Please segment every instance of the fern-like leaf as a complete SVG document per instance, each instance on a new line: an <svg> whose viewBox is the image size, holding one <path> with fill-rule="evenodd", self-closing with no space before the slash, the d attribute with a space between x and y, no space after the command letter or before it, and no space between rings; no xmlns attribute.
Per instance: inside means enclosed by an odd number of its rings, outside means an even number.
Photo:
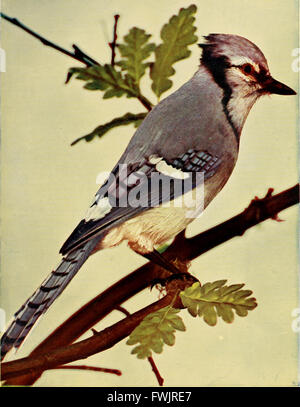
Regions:
<svg viewBox="0 0 300 407"><path fill-rule="evenodd" d="M174 75L175 71L172 65L178 61L189 57L191 52L188 48L188 46L196 42L198 38L195 34L196 28L193 24L195 19L193 16L198 8L194 5L192 5L187 8L180 9L179 14L172 16L168 23L164 25L161 31L162 44L157 47L155 51L155 61L151 68L150 75L152 79L152 89L157 96L159 97L172 86L172 81L168 78L173 75Z"/></svg>
<svg viewBox="0 0 300 407"><path fill-rule="evenodd" d="M124 95L128 97L139 97L139 90L131 77L127 74L124 76L111 65L105 64L104 66L100 65L83 68L70 68L68 78L75 75L76 79L86 81L84 88L93 91L97 90L104 91L103 99L114 97L120 97Z"/></svg>
<svg viewBox="0 0 300 407"><path fill-rule="evenodd" d="M148 113L143 113L135 114L131 113L127 113L120 117L114 119L109 122L96 127L93 131L86 135L78 138L71 143L71 145L74 145L80 141L84 139L87 143L91 141L96 137L101 137L113 128L130 124L134 124L135 127L138 127L146 116Z"/></svg>
<svg viewBox="0 0 300 407"><path fill-rule="evenodd" d="M156 45L153 43L148 43L148 41L151 36L150 34L146 34L145 30L135 27L134 26L124 38L124 44L119 44L118 49L120 52L123 59L116 64L121 67L123 71L126 71L135 84L138 86L141 78L145 73L146 69L149 65L149 62L144 62L150 55L155 49Z"/></svg>
<svg viewBox="0 0 300 407"><path fill-rule="evenodd" d="M198 316L202 317L207 324L212 326L216 325L218 317L221 317L225 322L230 323L234 320L234 310L237 315L242 317L247 316L248 311L252 310L257 306L256 299L252 297L248 298L253 292L249 290L242 290L243 284L237 284L226 286L226 280L219 280L212 283L206 283L202 287L198 281L180 293L180 296L183 304L188 310L191 315L195 317Z"/></svg>
<svg viewBox="0 0 300 407"><path fill-rule="evenodd" d="M181 318L177 315L181 310L173 308L170 305L150 314L146 317L143 320L132 332L127 342L128 345L134 345L139 343L139 345L134 348L131 353L136 354L138 358L143 359L151 356L153 351L156 353L161 353L163 349L163 345L166 344L170 346L174 345L175 341L175 336L174 334L176 330L185 331L185 327Z"/></svg>

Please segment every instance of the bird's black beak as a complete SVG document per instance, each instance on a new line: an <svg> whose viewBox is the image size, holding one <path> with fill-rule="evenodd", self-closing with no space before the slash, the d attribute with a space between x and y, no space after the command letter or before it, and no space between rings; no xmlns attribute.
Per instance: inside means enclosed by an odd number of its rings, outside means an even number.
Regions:
<svg viewBox="0 0 300 407"><path fill-rule="evenodd" d="M270 76L265 80L262 83L262 91L265 93L277 94L282 95L296 95L296 92L292 89L286 85L276 80Z"/></svg>

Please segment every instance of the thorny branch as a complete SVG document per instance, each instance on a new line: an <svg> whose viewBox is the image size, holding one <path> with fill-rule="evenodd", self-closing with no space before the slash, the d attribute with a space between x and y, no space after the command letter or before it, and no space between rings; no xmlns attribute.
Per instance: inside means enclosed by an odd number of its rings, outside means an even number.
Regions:
<svg viewBox="0 0 300 407"><path fill-rule="evenodd" d="M13 378L5 383L29 385L34 383L40 376L43 370L59 365L84 358L90 355L111 347L130 333L146 315L154 310L167 305L171 300L168 294L157 302L131 315L99 333L95 333L92 338L70 345L80 336L126 300L145 288L156 278L164 278L169 274L156 266L147 263L118 282L96 297L80 309L59 327L47 338L26 358L2 364L2 380ZM185 238L183 234L179 235L164 253L170 259L179 259L183 263L189 262L209 250L234 237L243 235L246 230L269 218L274 219L279 212L299 202L299 184L275 195L269 190L265 198L252 200L249 206L241 213L214 227L191 238Z"/></svg>

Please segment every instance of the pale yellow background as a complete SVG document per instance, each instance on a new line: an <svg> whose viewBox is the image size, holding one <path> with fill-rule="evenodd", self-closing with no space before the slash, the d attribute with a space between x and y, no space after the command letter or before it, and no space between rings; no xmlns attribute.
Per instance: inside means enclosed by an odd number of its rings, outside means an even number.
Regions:
<svg viewBox="0 0 300 407"><path fill-rule="evenodd" d="M1 195L2 201L2 232L1 301L9 319L59 261L58 249L83 215L97 188L95 182L99 171L110 170L126 146L134 131L131 126L112 131L102 139L70 147L70 142L101 124L123 113L144 111L136 100L123 98L103 101L99 92L92 93L82 89L82 82L73 80L67 87L64 83L68 67L82 65L48 48L7 22L2 21L1 47L6 50L7 70L1 77L2 177ZM220 321L214 329L182 312L188 332L177 334L175 347L166 347L163 354L154 357L167 386L292 386L297 384L297 338L291 328L292 310L298 306L297 255L297 210L295 206L279 214L286 222L278 223L270 220L202 256L193 263L191 271L203 282L226 278L232 283L244 282L254 293L259 305L247 318L237 318L231 326ZM243 131L239 161L229 182L200 219L196 220L188 231L189 235L198 233L222 221L244 209L255 195L263 196L271 186L277 193L297 183L297 97L275 95L259 101L252 110ZM110 50L107 44L111 39L114 13L120 13L119 34L120 39L135 25L153 33L153 39L158 43L160 27L181 7L191 5L193 0L85 0L2 0L2 10L9 15L17 17L27 25L66 48L75 43L100 62L110 62ZM292 71L292 50L298 47L297 2L292 0L205 0L193 2L198 5L197 22L199 36L214 32L238 34L246 37L262 48L274 77L297 89L297 74ZM123 246L99 253L88 261L70 285L43 318L17 356L25 356L49 333L79 307L130 271L144 263L144 259ZM122 377L105 374L73 371L52 371L44 374L35 386L156 386L157 382L148 363L130 355L130 348L123 341L112 349L89 359L83 363L122 369ZM191 77L199 64L200 49L194 44L191 58L175 65L174 90ZM132 312L157 298L158 293L154 290L139 295L125 305ZM102 328L117 320L121 315L116 311L96 328ZM144 93L155 102L147 80L142 81Z"/></svg>

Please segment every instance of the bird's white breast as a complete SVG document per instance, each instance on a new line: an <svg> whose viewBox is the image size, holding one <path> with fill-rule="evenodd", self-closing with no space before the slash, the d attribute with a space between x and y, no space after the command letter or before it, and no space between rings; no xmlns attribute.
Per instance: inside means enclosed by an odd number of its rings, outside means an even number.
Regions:
<svg viewBox="0 0 300 407"><path fill-rule="evenodd" d="M104 238L101 242L99 249L116 246L126 239L132 249L140 253L152 252L154 248L163 244L175 236L183 230L197 217L201 214L204 208L204 187L203 184L197 188L177 198L158 207L152 208L123 223L123 224L112 229Z"/></svg>

